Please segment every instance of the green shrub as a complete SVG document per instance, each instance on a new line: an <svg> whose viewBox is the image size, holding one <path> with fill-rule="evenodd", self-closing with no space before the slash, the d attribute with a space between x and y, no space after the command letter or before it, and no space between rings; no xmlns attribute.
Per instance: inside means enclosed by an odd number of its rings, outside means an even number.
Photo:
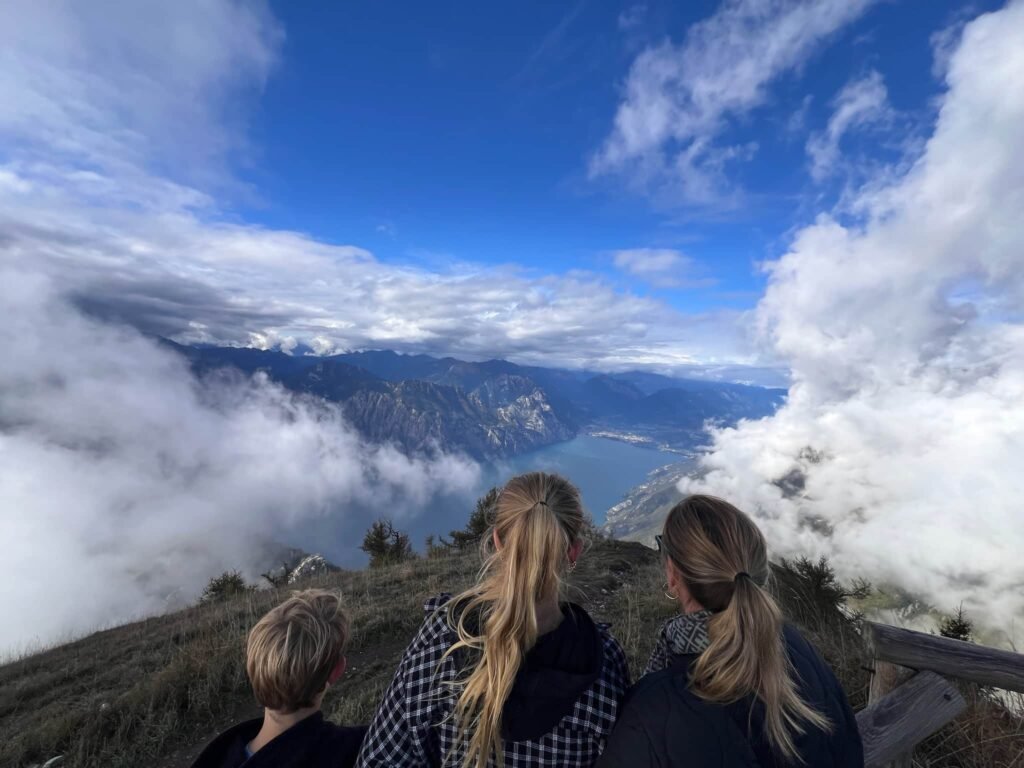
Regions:
<svg viewBox="0 0 1024 768"><path fill-rule="evenodd" d="M390 520L382 519L373 523L367 532L360 548L370 556L370 566L375 567L402 562L414 558L411 544L408 534L395 528Z"/></svg>
<svg viewBox="0 0 1024 768"><path fill-rule="evenodd" d="M471 514L465 528L461 530L454 530L450 532L449 537L453 546L458 549L465 549L477 546L490 529L493 522L494 513L500 491L497 487L493 487L483 496L477 500L475 508Z"/></svg>
<svg viewBox="0 0 1024 768"><path fill-rule="evenodd" d="M200 603L220 602L251 591L253 587L247 584L242 575L236 571L227 571L211 579L204 589L200 599Z"/></svg>

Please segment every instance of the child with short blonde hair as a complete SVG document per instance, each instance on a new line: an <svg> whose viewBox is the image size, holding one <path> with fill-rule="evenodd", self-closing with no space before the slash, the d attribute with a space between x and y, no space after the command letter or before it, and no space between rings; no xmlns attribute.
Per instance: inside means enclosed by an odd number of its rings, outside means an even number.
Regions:
<svg viewBox="0 0 1024 768"><path fill-rule="evenodd" d="M256 699L264 708L264 716L235 726L216 738L193 764L193 768L257 768L264 766L294 767L353 766L366 728L342 727L325 721L320 710L324 694L344 673L346 665L344 653L350 636L350 625L337 594L326 590L311 589L297 593L265 614L249 633L246 655L246 668Z"/></svg>

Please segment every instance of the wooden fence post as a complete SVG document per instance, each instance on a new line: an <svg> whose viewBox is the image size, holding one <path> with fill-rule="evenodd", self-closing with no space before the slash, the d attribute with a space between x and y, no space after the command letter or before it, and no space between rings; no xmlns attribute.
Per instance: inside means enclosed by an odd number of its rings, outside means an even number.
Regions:
<svg viewBox="0 0 1024 768"><path fill-rule="evenodd" d="M965 710L966 702L953 684L933 672L919 672L910 679L857 714L857 721L863 742L866 768L883 768L890 765L902 755L908 755L917 743L933 734Z"/></svg>
<svg viewBox="0 0 1024 768"><path fill-rule="evenodd" d="M942 676L968 681L974 684L1024 693L1024 655L947 638L881 624L867 622L864 626L866 657L871 663L872 675L869 691L869 706L857 715L865 748L866 764L871 768L905 768L911 766L914 746L964 711L967 705L957 688Z"/></svg>
<svg viewBox="0 0 1024 768"><path fill-rule="evenodd" d="M874 704L913 676L914 671L908 668L880 660L872 655L871 664L871 675L868 700L868 705ZM913 749L909 752L900 755L888 764L888 768L912 768ZM869 633L868 638L869 650L873 650L871 646L871 637Z"/></svg>

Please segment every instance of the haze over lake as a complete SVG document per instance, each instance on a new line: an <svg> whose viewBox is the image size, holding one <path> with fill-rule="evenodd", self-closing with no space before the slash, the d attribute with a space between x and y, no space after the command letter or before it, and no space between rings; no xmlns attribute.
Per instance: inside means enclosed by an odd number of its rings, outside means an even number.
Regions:
<svg viewBox="0 0 1024 768"><path fill-rule="evenodd" d="M388 517L410 534L415 548L422 551L426 536L441 534L464 526L476 500L492 486L502 484L511 476L524 472L541 470L563 474L579 487L587 510L598 525L604 523L607 510L618 502L654 469L681 460L680 454L635 445L611 439L581 435L576 438L493 464L481 464L480 482L471 494L440 496L420 513L411 514L404 509L374 508L346 509L304 525L298 530L286 533L287 543L309 551L321 553L339 565L356 567L367 560L358 547L367 528L374 519Z"/></svg>

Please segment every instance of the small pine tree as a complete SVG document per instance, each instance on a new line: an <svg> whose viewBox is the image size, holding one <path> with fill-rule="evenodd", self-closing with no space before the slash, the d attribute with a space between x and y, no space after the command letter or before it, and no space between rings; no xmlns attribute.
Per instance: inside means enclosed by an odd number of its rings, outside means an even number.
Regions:
<svg viewBox="0 0 1024 768"><path fill-rule="evenodd" d="M382 519L373 523L367 532L360 548L370 556L370 566L375 567L404 561L413 558L411 542L408 534L395 528L390 520Z"/></svg>
<svg viewBox="0 0 1024 768"><path fill-rule="evenodd" d="M237 571L227 571L211 579L204 589L200 599L200 603L220 602L251 591L252 587L247 584L241 574Z"/></svg>
<svg viewBox="0 0 1024 768"><path fill-rule="evenodd" d="M493 523L494 513L500 491L495 487L489 490L485 495L477 500L475 508L471 514L464 530L452 530L449 535L453 546L459 549L465 549L477 545L487 533Z"/></svg>
<svg viewBox="0 0 1024 768"><path fill-rule="evenodd" d="M961 603L954 615L945 617L940 624L939 630L939 634L944 637L968 642L972 641L974 627L972 622L967 616Z"/></svg>

